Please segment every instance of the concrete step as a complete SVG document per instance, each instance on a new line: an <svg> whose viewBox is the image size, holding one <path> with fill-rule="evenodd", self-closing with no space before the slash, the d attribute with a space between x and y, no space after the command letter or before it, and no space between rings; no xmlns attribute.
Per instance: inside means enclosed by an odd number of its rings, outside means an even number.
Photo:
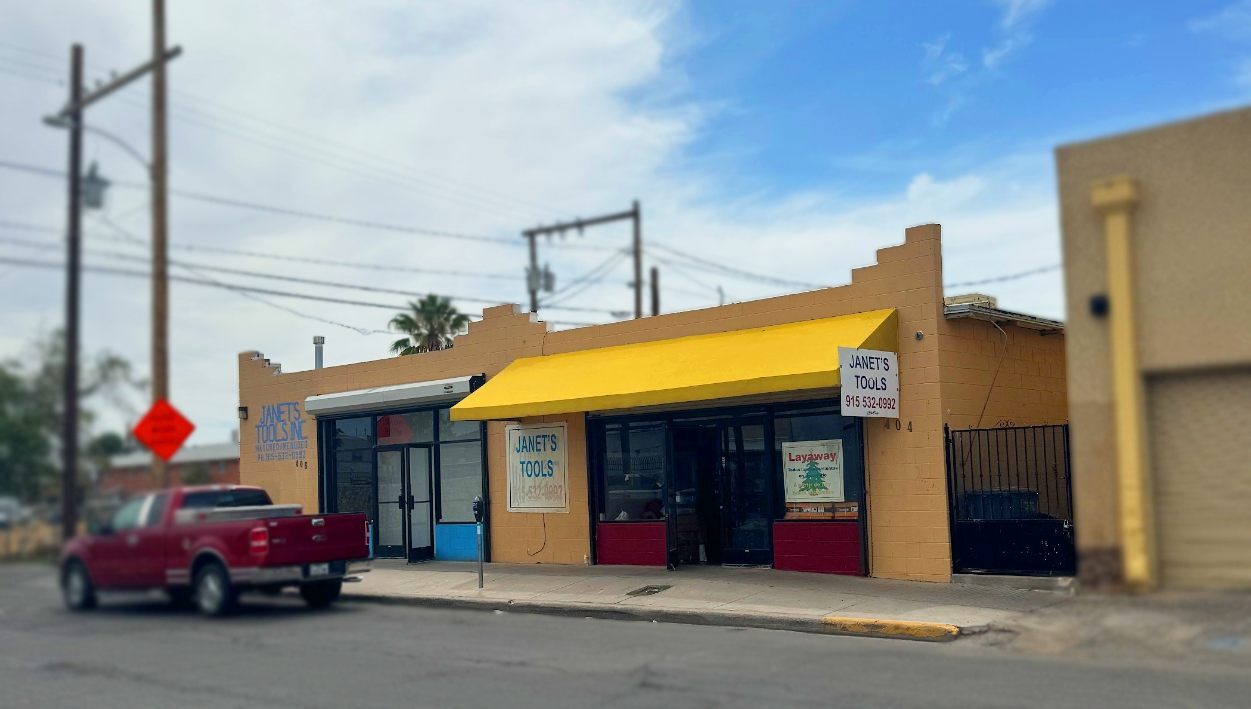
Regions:
<svg viewBox="0 0 1251 709"><path fill-rule="evenodd" d="M993 588L1013 590L1029 590L1053 592L1065 595L1074 595L1078 585L1076 577L1066 576L1050 577L1020 576L989 574L952 574L952 584L988 588Z"/></svg>

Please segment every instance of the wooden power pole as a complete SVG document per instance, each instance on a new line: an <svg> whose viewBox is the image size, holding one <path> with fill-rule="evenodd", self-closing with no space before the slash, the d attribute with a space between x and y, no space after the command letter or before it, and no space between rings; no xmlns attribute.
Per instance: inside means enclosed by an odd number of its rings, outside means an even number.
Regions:
<svg viewBox="0 0 1251 709"><path fill-rule="evenodd" d="M153 0L152 65L152 153L151 161L152 295L152 391L153 403L169 399L168 326L169 322L167 240L168 235L167 186L167 146L165 16L164 0ZM162 487L169 483L166 463L160 456L152 455L152 476Z"/></svg>
<svg viewBox="0 0 1251 709"><path fill-rule="evenodd" d="M655 266L650 268L650 274L649 283L651 295L651 316L660 315L659 269Z"/></svg>
<svg viewBox="0 0 1251 709"><path fill-rule="evenodd" d="M634 261L634 318L641 318L643 314L641 209L638 201L634 200L630 210L601 216L558 223L524 230L521 235L529 240L529 267L527 273L531 312L538 312L538 291L545 278L550 278L550 273L539 273L538 264L536 238L541 235L562 234L568 230L576 230L580 232L588 227L624 220L631 220L633 224L633 232L631 250Z"/></svg>
<svg viewBox="0 0 1251 709"><path fill-rule="evenodd" d="M63 542L73 538L77 532L78 504L78 439L79 399L78 395L80 278L81 274L81 201L82 121L83 47L75 43L71 50L70 90L68 106L73 108L66 117L69 121L68 207L65 341L63 389L61 517Z"/></svg>

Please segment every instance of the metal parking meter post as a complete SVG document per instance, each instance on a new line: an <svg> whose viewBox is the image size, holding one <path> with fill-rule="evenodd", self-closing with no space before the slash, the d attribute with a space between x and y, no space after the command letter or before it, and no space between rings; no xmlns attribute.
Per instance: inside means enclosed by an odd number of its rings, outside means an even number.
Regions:
<svg viewBox="0 0 1251 709"><path fill-rule="evenodd" d="M484 552L484 530L483 525L484 515L483 502L481 496L475 496L472 503L476 529L478 576L478 588L482 589L484 585L483 576Z"/></svg>

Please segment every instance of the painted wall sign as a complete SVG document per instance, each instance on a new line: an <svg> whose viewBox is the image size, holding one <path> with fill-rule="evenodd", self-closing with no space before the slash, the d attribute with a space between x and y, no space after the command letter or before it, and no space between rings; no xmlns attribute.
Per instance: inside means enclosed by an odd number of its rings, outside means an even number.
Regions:
<svg viewBox="0 0 1251 709"><path fill-rule="evenodd" d="M828 503L844 501L843 449L841 439L812 441L784 442L782 448L785 497L787 503Z"/></svg>
<svg viewBox="0 0 1251 709"><path fill-rule="evenodd" d="M255 425L254 453L258 461L305 460L309 443L306 433L301 404L297 401L290 401L262 405L259 419Z"/></svg>
<svg viewBox="0 0 1251 709"><path fill-rule="evenodd" d="M561 423L532 425L512 424L506 426L507 456L508 511L526 513L568 513L566 462L567 425Z"/></svg>
<svg viewBox="0 0 1251 709"><path fill-rule="evenodd" d="M843 416L899 418L899 384L897 355L892 352L840 347L838 351L841 383L841 412Z"/></svg>

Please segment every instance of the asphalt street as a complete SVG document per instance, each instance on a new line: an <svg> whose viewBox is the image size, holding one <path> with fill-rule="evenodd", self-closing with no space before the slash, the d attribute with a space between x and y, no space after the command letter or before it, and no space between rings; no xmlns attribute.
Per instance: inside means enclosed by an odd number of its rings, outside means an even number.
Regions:
<svg viewBox="0 0 1251 709"><path fill-rule="evenodd" d="M1214 670L1199 664L1152 665L1030 656L965 641L937 644L755 630L476 611L456 611L344 603L325 611L308 611L296 598L249 597L238 616L209 621L150 597L105 598L100 610L76 616L63 611L49 567L0 564L0 707L499 707L806 706L887 707L1146 706L1245 707L1251 692L1251 673L1239 668Z"/></svg>

